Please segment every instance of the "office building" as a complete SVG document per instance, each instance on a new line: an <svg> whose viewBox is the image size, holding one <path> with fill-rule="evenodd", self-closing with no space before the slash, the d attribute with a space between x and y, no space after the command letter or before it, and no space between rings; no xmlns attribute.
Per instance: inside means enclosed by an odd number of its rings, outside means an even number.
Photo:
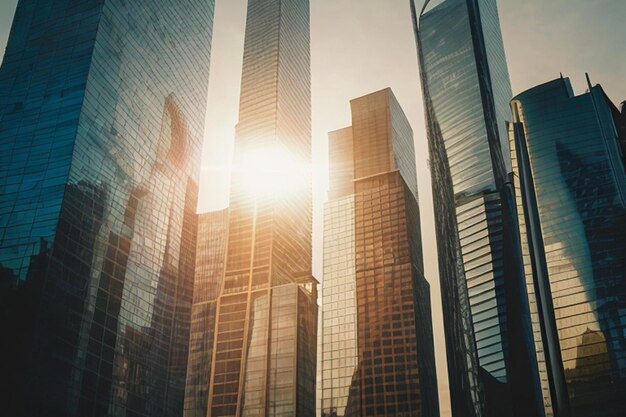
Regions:
<svg viewBox="0 0 626 417"><path fill-rule="evenodd" d="M495 0L429 0L411 1L419 57L429 145L436 229L452 411L455 416L539 416L550 411L549 398L542 398L539 374L545 365L536 358L533 325L526 288L512 187L508 175L511 169L505 123L511 91Z"/></svg>
<svg viewBox="0 0 626 417"><path fill-rule="evenodd" d="M601 86L589 84L589 91L575 96L568 78L559 78L519 94L512 101L513 121L509 126L512 149L512 159L518 194L521 234L526 244L527 268L535 271L538 306L545 336L543 349L546 354L555 415L577 417L622 416L626 407L626 235L626 175L620 143L624 143L624 130L619 127L623 116L608 98Z"/></svg>
<svg viewBox="0 0 626 417"><path fill-rule="evenodd" d="M351 101L353 126L329 134L330 180L329 201L326 206L324 232L324 276L322 296L321 379L321 416L439 416L429 285L424 276L419 212L417 200L417 182L412 129L391 90L386 89Z"/></svg>
<svg viewBox="0 0 626 417"><path fill-rule="evenodd" d="M208 414L212 416L291 416L306 417L315 415L317 323L317 285L311 274L311 116L310 67L310 21L308 0L249 0L248 5L244 50L239 119L236 132L224 277L217 303L216 324L209 390Z"/></svg>
<svg viewBox="0 0 626 417"><path fill-rule="evenodd" d="M205 115L214 1L128 1L116 0L72 1L22 0L18 4L0 74L0 304L2 375L8 383L1 393L3 414L17 416L176 416L182 411L194 266L197 193Z"/></svg>

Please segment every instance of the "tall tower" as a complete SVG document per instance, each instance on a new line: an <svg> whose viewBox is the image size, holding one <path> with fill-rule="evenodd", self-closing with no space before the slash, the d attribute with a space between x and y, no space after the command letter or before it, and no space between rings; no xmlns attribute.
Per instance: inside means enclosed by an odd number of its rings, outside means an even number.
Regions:
<svg viewBox="0 0 626 417"><path fill-rule="evenodd" d="M413 132L401 108L390 89L385 89L351 101L353 127L330 133L330 198L325 212L324 275L322 298L322 353L321 406L322 416L403 416L436 417L439 413L430 302L429 285L424 276L413 140Z"/></svg>
<svg viewBox="0 0 626 417"><path fill-rule="evenodd" d="M213 416L314 416L315 399L317 316L316 283L311 274L311 172L310 21L308 0L249 0L246 26L239 122L236 131L228 239L224 278L217 308L217 317L209 397L209 414Z"/></svg>
<svg viewBox="0 0 626 417"><path fill-rule="evenodd" d="M550 406L541 399L534 338L517 226L512 186L509 182L510 162L505 123L511 91L495 0L411 0L414 19L427 123L444 319L452 408L454 414L476 417L493 416L541 416Z"/></svg>
<svg viewBox="0 0 626 417"><path fill-rule="evenodd" d="M3 414L29 416L176 416L182 411L194 266L197 194L207 90L214 2L195 0L108 0L74 1L21 0L18 5L0 74L0 325L4 332L0 343L1 373L10 382L0 395Z"/></svg>
<svg viewBox="0 0 626 417"><path fill-rule="evenodd" d="M560 78L527 90L512 100L513 120L509 127L522 237L526 250L527 268L535 271L538 307L542 323L550 386L556 416L593 417L597 416L616 417L623 414L626 406L626 334L626 223L626 171L620 148L625 131L619 129L621 115L600 86L589 85L588 93L575 96L568 78Z"/></svg>

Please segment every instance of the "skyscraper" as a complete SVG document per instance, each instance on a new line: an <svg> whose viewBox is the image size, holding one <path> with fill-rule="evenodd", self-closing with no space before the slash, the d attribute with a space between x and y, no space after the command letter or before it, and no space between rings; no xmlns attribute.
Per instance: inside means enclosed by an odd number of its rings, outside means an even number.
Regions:
<svg viewBox="0 0 626 417"><path fill-rule="evenodd" d="M218 211L205 213L198 215L198 223L195 276L191 317L188 364L187 368L183 417L207 417L209 386L214 338L217 302L224 274L224 265L228 227L228 209Z"/></svg>
<svg viewBox="0 0 626 417"><path fill-rule="evenodd" d="M176 416L182 409L194 264L197 192L209 66L214 1L124 0L69 1L21 0L18 5L0 75L0 281L1 373L8 383L0 393L3 413L18 416Z"/></svg>
<svg viewBox="0 0 626 417"><path fill-rule="evenodd" d="M575 96L568 78L560 78L519 94L512 100L513 122L509 126L513 154L512 159L518 193L521 233L528 246L528 268L535 270L538 306L543 325L544 347L549 366L550 387L556 416L591 417L623 415L626 405L626 248L626 173L620 148L624 138L619 126L622 115L605 94L601 86L589 84L589 92Z"/></svg>
<svg viewBox="0 0 626 417"><path fill-rule="evenodd" d="M209 416L313 416L315 411L316 346L317 340L317 304L316 283L311 274L311 173L310 33L309 0L249 0L246 26L239 120L236 131L228 239L224 278L218 303L209 397Z"/></svg>
<svg viewBox="0 0 626 417"><path fill-rule="evenodd" d="M439 411L433 341L429 286L424 276L419 211L417 200L417 183L412 130L401 108L390 89L386 89L351 101L353 126L330 134L330 198L325 211L324 274L322 298L322 347L321 410L323 416L439 416Z"/></svg>
<svg viewBox="0 0 626 417"><path fill-rule="evenodd" d="M509 183L510 160L505 123L511 91L495 0L452 0L416 1L411 2L415 26L427 123L441 286L452 408L454 415L473 416L541 416L550 405L541 400L535 346L518 234L512 187Z"/></svg>

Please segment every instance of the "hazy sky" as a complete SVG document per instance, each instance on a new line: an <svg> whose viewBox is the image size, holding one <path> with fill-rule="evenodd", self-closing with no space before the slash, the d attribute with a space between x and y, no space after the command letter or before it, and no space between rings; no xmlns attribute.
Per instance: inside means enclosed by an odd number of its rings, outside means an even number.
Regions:
<svg viewBox="0 0 626 417"><path fill-rule="evenodd" d="M315 162L322 174L325 170L327 147L327 132L350 125L350 111L349 100L386 87L392 88L412 125L415 134L426 273L432 287L437 360L443 417L449 416L449 408L434 235L430 179L426 166L427 151L416 53L408 0L311 0L312 36L313 140ZM498 0L502 28L514 95L535 85L558 77L560 72L571 77L577 92L585 92L584 72L589 72L594 83L600 83L616 104L626 99L626 0ZM227 206L228 179L224 167L228 165L238 110L246 0L217 0L211 72L199 210L204 211ZM321 240L323 204L326 198L326 174L317 176L314 186L314 259L316 276L321 279ZM0 51L4 47L17 0L0 0Z"/></svg>

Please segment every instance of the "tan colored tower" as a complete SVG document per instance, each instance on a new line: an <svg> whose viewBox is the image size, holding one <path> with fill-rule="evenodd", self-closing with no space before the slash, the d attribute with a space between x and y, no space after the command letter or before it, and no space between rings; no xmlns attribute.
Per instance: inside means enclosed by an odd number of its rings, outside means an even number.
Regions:
<svg viewBox="0 0 626 417"><path fill-rule="evenodd" d="M322 416L439 416L430 303L429 285L424 278L414 150L412 130L391 90L386 89L351 101L353 128L331 133L330 143L331 179L330 201L327 206L325 233L339 239L325 239L324 260L322 355ZM337 332L343 324L349 344L334 340ZM348 187L348 171L352 171L352 195L345 195ZM352 365L352 375L348 378L343 371ZM348 261L344 267L336 261L338 256Z"/></svg>
<svg viewBox="0 0 626 417"><path fill-rule="evenodd" d="M317 322L316 283L311 274L311 180L310 176L311 146L309 0L249 0L246 29L239 122L236 133L228 238L224 279L217 305L217 317L209 391L208 414L213 417L229 416L291 416L306 417L315 415L315 394Z"/></svg>

